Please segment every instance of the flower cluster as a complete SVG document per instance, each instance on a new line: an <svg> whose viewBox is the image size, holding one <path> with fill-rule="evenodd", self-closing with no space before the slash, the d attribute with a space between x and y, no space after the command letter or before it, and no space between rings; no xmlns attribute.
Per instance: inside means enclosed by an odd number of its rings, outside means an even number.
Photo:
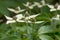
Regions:
<svg viewBox="0 0 60 40"><path fill-rule="evenodd" d="M9 17L5 15L5 16L7 20L6 24L18 22L26 22L31 23L33 22L29 19L33 19L39 15L39 14L34 15L30 15L26 16L22 14L18 14L19 13L25 11L25 9L21 9L18 5L17 9L19 10L11 9L13 8L8 8L8 10L13 12L16 13L17 15L14 16L16 19ZM42 21L36 22L34 23L38 23L41 22L39 23L44 22ZM27 10L25 13L25 14L29 14Z"/></svg>
<svg viewBox="0 0 60 40"><path fill-rule="evenodd" d="M17 15L14 16L16 19L9 17L5 15L6 19L9 20L5 23L7 24L17 22L26 22L27 21L29 23L33 22L29 19L34 19L39 15L41 14L39 13L40 14L31 15L28 13L29 12L25 10L27 9L21 9L19 6L16 8L17 10L11 8L7 8L8 10L17 14ZM33 9L36 5L39 9L40 8L46 5L47 6L51 9L49 10L52 11L60 10L60 6L59 3L55 9L55 6L54 5L46 4L45 1L46 0L42 0L39 4L39 2L33 2L33 4L29 3L31 2L23 3L24 6L30 9ZM26 11L25 14L29 15L26 17L25 15L21 14L18 13L24 12L25 11ZM39 23L42 22L44 21L39 21ZM54 17L53 19L55 19ZM36 21L35 23L37 23Z"/></svg>
<svg viewBox="0 0 60 40"><path fill-rule="evenodd" d="M23 4L24 6L29 8L32 9L36 6L39 8L40 8L46 5L47 6L51 9L49 10L52 11L60 10L60 6L57 2L56 5L51 5L46 3L45 4L45 0L40 1L42 2L33 2L33 3L34 4L30 5L32 3L29 2L28 2L25 4ZM56 6L56 9L55 7Z"/></svg>
<svg viewBox="0 0 60 40"><path fill-rule="evenodd" d="M23 3L24 6L29 8L32 9L36 6L40 8L45 5L46 5L46 4L44 0L42 0L40 4L40 2L34 2L32 3L34 4L30 5L31 3L29 2L25 3L27 4ZM41 3L42 3L42 4L41 5Z"/></svg>

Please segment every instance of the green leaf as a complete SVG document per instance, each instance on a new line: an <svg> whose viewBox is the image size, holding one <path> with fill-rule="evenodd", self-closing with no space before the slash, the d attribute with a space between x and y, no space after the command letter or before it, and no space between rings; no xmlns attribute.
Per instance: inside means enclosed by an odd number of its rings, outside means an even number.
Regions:
<svg viewBox="0 0 60 40"><path fill-rule="evenodd" d="M11 14L8 10L7 8L9 7L16 8L18 6L18 2L16 1L10 0L12 1L6 0L2 0L4 1L0 0L0 11L3 15L7 15L10 16Z"/></svg>
<svg viewBox="0 0 60 40"><path fill-rule="evenodd" d="M47 6L43 6L41 9L41 13L46 13L46 14L50 13L50 8Z"/></svg>
<svg viewBox="0 0 60 40"><path fill-rule="evenodd" d="M7 29L9 26L4 23L0 25L0 33L4 33L10 29Z"/></svg>
<svg viewBox="0 0 60 40"><path fill-rule="evenodd" d="M47 4L48 3L50 3L54 0L45 0Z"/></svg>
<svg viewBox="0 0 60 40"><path fill-rule="evenodd" d="M50 8L46 5L42 7L41 10L41 16L48 18L50 18L51 17Z"/></svg>
<svg viewBox="0 0 60 40"><path fill-rule="evenodd" d="M46 35L41 35L38 37L42 40L53 40L50 36Z"/></svg>
<svg viewBox="0 0 60 40"><path fill-rule="evenodd" d="M60 40L60 35L55 35L58 40Z"/></svg>
<svg viewBox="0 0 60 40"><path fill-rule="evenodd" d="M56 31L57 30L53 27L49 26L44 26L40 27L40 29L38 30L38 34L42 34L49 33L55 33Z"/></svg>

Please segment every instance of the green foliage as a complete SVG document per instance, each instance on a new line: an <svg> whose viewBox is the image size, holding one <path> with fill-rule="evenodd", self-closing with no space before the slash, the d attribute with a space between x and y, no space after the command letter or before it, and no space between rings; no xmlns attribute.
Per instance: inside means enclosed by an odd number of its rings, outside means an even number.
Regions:
<svg viewBox="0 0 60 40"><path fill-rule="evenodd" d="M52 11L50 11L50 8L46 5L44 5L41 3L43 6L40 8L36 6L32 9L28 9L30 8L24 6L23 4L25 3L25 5L27 1L28 3L28 1L32 3L30 4L35 4L32 2L39 2L39 3L42 1L40 0L0 0L0 21L2 20L4 22L0 22L0 36L0 40L60 40L60 16L59 17L58 19L53 19L56 18L57 15L60 15L60 12L60 10ZM7 20L8 21L5 16L5 15L10 17L14 19L16 19L15 16L19 14L23 14L23 16L27 16L32 15L39 14L36 18L32 18L28 20L24 20L27 21L25 22L17 22L17 21L14 23L6 24ZM7 8L10 8L18 10L16 7L19 6L22 8L20 9L25 9L25 11L23 12L17 14L8 10ZM54 5L57 3L60 3L60 1L58 0L57 1L53 0L45 0L46 3ZM28 23L26 22L28 21L32 21L32 23ZM24 12L28 11L29 14L25 15L27 14ZM36 21L40 21L40 23L35 23ZM21 19L22 20L25 18ZM44 22L41 22L42 21Z"/></svg>
<svg viewBox="0 0 60 40"><path fill-rule="evenodd" d="M53 40L50 36L46 35L41 35L38 37L42 40Z"/></svg>

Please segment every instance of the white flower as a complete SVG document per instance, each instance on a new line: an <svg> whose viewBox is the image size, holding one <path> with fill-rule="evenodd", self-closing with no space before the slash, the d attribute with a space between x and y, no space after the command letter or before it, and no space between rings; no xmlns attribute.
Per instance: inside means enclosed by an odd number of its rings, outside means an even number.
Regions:
<svg viewBox="0 0 60 40"><path fill-rule="evenodd" d="M18 18L15 20L18 22L25 22L25 21L20 19L25 18L22 14L19 14L14 17Z"/></svg>
<svg viewBox="0 0 60 40"><path fill-rule="evenodd" d="M27 4L22 4L25 6L31 9L32 9L36 6L34 4L30 5L30 2L25 3Z"/></svg>
<svg viewBox="0 0 60 40"><path fill-rule="evenodd" d="M32 9L36 6L34 5L29 6L30 9Z"/></svg>
<svg viewBox="0 0 60 40"><path fill-rule="evenodd" d="M56 11L56 7L55 9L53 5L51 5L47 4L47 5L50 9L50 11Z"/></svg>
<svg viewBox="0 0 60 40"><path fill-rule="evenodd" d="M46 5L45 0L43 0L41 1L42 5Z"/></svg>
<svg viewBox="0 0 60 40"><path fill-rule="evenodd" d="M27 10L25 13L25 17L27 14L27 16L31 16L30 15Z"/></svg>
<svg viewBox="0 0 60 40"><path fill-rule="evenodd" d="M57 10L60 10L60 5L58 5Z"/></svg>
<svg viewBox="0 0 60 40"><path fill-rule="evenodd" d="M17 19L21 19L25 17L21 14L19 14L15 16Z"/></svg>
<svg viewBox="0 0 60 40"><path fill-rule="evenodd" d="M25 18L26 20L37 17L39 14L35 14L37 15L32 15Z"/></svg>
<svg viewBox="0 0 60 40"><path fill-rule="evenodd" d="M17 9L19 10L16 10L11 8L7 8L8 10L15 13L19 13L25 11L25 9L21 9L18 5Z"/></svg>
<svg viewBox="0 0 60 40"><path fill-rule="evenodd" d="M25 3L27 4L22 4L27 7L30 5L30 2Z"/></svg>
<svg viewBox="0 0 60 40"><path fill-rule="evenodd" d="M34 2L34 5L40 8L43 6L40 4L41 3L36 2Z"/></svg>
<svg viewBox="0 0 60 40"><path fill-rule="evenodd" d="M60 15L58 13L57 16L52 18L52 19L56 20L60 20Z"/></svg>
<svg viewBox="0 0 60 40"><path fill-rule="evenodd" d="M40 5L40 3L36 2L34 2L34 5Z"/></svg>
<svg viewBox="0 0 60 40"><path fill-rule="evenodd" d="M60 10L60 5L56 6L58 7L56 8L52 5L47 4L47 5L50 9L50 11L53 11Z"/></svg>
<svg viewBox="0 0 60 40"><path fill-rule="evenodd" d="M6 24L13 23L17 22L16 21L12 19L14 18L9 17L5 15L5 16L7 20Z"/></svg>

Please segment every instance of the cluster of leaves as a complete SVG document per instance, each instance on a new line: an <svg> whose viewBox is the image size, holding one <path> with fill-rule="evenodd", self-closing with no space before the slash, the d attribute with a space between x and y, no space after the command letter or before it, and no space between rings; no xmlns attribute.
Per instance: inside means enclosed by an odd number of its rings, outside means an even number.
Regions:
<svg viewBox="0 0 60 40"><path fill-rule="evenodd" d="M57 9L54 11L50 11L50 10L49 6L45 5L41 6L43 7L39 7L35 6L33 9L29 9L29 8L24 6L23 4L27 2L28 1L32 3L30 4L35 4L32 2L38 2L38 4L40 0L0 0L0 40L60 40L60 13L59 15L60 11L60 10L57 10ZM37 21L45 21L41 23L30 23L22 22L18 22L7 24L6 23L7 20L4 15L6 15L13 18L16 14L17 15L16 13L10 11L6 8L11 8L15 9L18 5L19 6L23 9L26 9L26 11L19 13L18 14L22 14L25 15L25 13L27 10L30 15L39 14L37 13L41 14L39 15L34 19ZM53 3L54 7L57 1L59 4L59 0L58 1L52 0L47 1L49 0L44 0L47 2L45 3L52 4ZM35 20L31 21L33 22Z"/></svg>

